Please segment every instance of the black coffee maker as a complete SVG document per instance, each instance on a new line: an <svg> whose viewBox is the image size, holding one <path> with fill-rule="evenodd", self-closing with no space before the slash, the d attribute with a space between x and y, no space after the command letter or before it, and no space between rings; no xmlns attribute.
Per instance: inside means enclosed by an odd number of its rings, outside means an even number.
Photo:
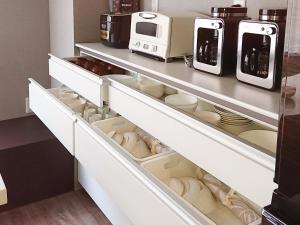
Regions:
<svg viewBox="0 0 300 225"><path fill-rule="evenodd" d="M286 9L261 9L259 12L259 21L241 21L239 28L238 60L237 65L237 79L241 81L268 89L275 89L280 86L284 46L285 30L287 11Z"/></svg>
<svg viewBox="0 0 300 225"><path fill-rule="evenodd" d="M237 56L236 54L238 38L238 26L240 21L247 18L247 8L236 6L231 7L213 7L211 10L211 18L197 18L195 22L194 41L194 59L193 64L196 69L204 71L221 76L225 74L230 74L235 73Z"/></svg>
<svg viewBox="0 0 300 225"><path fill-rule="evenodd" d="M108 0L110 13L106 13L100 16L100 32L101 42L105 45L116 48L128 48L130 38L131 24L131 14L140 10L140 0Z"/></svg>
<svg viewBox="0 0 300 225"><path fill-rule="evenodd" d="M100 28L101 42L106 45L111 47L118 48L128 48L130 38L131 22L131 14L129 13L109 13L101 15L100 20Z"/></svg>

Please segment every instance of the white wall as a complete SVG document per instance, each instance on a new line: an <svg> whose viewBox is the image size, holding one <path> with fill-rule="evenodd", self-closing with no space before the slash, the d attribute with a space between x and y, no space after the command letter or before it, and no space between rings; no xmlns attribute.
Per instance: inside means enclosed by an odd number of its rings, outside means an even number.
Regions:
<svg viewBox="0 0 300 225"><path fill-rule="evenodd" d="M50 41L51 45L50 52L56 56L61 58L68 57L72 57L78 54L76 51L75 44L82 42L100 42L100 15L103 13L108 11L108 1L106 0L49 0L50 31ZM61 84L52 78L51 82L52 82L51 86L56 87Z"/></svg>
<svg viewBox="0 0 300 225"><path fill-rule="evenodd" d="M0 53L0 120L3 120L25 116L25 99L28 95L28 83L27 79L31 77L35 79L47 88L50 84L50 79L48 75L47 54L49 51L49 28L48 5L48 0L0 0L0 44L1 48Z"/></svg>
<svg viewBox="0 0 300 225"><path fill-rule="evenodd" d="M211 7L216 6L229 6L233 4L234 0L145 0L141 0L145 10L151 10L152 3L158 1L159 5L159 11L188 11L192 10L193 11L197 11L205 13L210 13ZM253 18L258 18L258 8L278 8L287 7L287 0L246 0L248 9L248 15Z"/></svg>
<svg viewBox="0 0 300 225"><path fill-rule="evenodd" d="M289 18L290 18L290 22L287 26L287 32L286 39L288 39L288 41L286 45L286 51L290 51L288 52L293 53L299 54L300 52L300 1L298 0L290 0L289 3L288 19Z"/></svg>
<svg viewBox="0 0 300 225"><path fill-rule="evenodd" d="M49 7L50 29L50 45L51 53L54 53L58 57L65 57L74 55L74 23L73 16L74 18L73 11L73 0L49 0Z"/></svg>

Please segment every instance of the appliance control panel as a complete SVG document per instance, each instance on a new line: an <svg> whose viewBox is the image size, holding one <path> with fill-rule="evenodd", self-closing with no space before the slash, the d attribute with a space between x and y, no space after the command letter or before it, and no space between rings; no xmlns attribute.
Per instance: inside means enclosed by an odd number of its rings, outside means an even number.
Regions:
<svg viewBox="0 0 300 225"><path fill-rule="evenodd" d="M163 58L165 59L167 56L167 47L163 45L146 41L134 39L131 39L130 41L129 48L130 50L137 51L152 55Z"/></svg>

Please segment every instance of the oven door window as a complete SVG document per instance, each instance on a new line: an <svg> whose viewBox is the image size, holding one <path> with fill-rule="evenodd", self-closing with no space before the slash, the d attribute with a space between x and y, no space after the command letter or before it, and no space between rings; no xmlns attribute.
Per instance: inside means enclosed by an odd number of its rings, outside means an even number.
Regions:
<svg viewBox="0 0 300 225"><path fill-rule="evenodd" d="M136 25L136 33L138 34L145 35L153 37L156 37L157 35L157 29L158 25L154 23L146 22L137 22Z"/></svg>
<svg viewBox="0 0 300 225"><path fill-rule="evenodd" d="M265 35L255 34L249 33L245 33L243 36L242 54L241 67L242 72L250 75L262 78L267 78L269 73L269 66L270 50L271 40L269 36Z"/></svg>

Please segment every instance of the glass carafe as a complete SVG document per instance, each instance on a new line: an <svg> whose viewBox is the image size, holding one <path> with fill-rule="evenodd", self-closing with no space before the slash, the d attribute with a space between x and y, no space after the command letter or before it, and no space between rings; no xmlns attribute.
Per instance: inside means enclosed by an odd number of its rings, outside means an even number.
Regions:
<svg viewBox="0 0 300 225"><path fill-rule="evenodd" d="M270 49L270 41L268 36L263 36L262 41L261 47L255 47L251 49L245 54L244 59L242 64L242 68L243 72L251 75L263 78L267 78L268 77L269 69Z"/></svg>
<svg viewBox="0 0 300 225"><path fill-rule="evenodd" d="M198 54L198 61L203 63L215 66L217 64L218 48L218 31L214 29L214 33L212 37L208 40L206 40L200 44Z"/></svg>

